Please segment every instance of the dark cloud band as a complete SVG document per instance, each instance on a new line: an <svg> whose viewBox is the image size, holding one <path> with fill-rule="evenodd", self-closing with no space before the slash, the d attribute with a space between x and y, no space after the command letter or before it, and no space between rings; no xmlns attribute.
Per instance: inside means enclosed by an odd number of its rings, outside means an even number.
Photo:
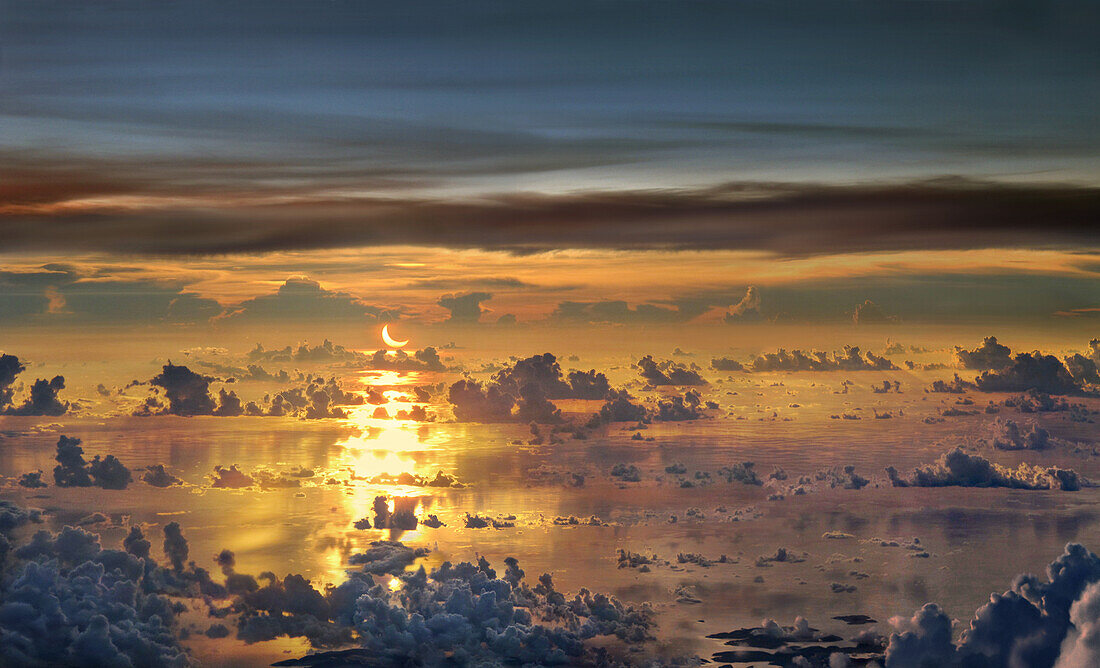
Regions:
<svg viewBox="0 0 1100 668"><path fill-rule="evenodd" d="M518 194L493 196L472 200L436 200L401 197L346 199L300 196L297 203L246 207L223 195L216 196L224 205L189 208L102 209L88 210L42 207L31 213L7 207L8 214L0 213L0 246L10 250L60 250L195 254L407 244L530 252L566 248L705 250L714 249L765 251L788 257L852 252L1023 247L1027 248L1100 248L1100 189L1062 185L1008 185L969 181L939 180L893 185L830 186L803 184L731 184L705 189L592 192L557 195Z"/></svg>

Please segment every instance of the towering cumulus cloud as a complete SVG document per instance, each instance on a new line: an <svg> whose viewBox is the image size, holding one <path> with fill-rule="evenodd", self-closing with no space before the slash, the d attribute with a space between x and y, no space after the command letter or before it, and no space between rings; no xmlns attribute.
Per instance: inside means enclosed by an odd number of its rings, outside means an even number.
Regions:
<svg viewBox="0 0 1100 668"><path fill-rule="evenodd" d="M952 620L935 604L926 605L909 619L894 620L899 630L890 636L885 658L886 668L921 668L925 666L970 667L1017 666L1032 668L1082 668L1096 665L1099 657L1097 631L1100 620L1100 598L1098 592L1100 577L1100 558L1078 544L1069 544L1062 555L1047 567L1047 583L1030 574L1018 576L1010 589L1002 594L992 594L989 603L979 609L957 643L952 640Z"/></svg>
<svg viewBox="0 0 1100 668"><path fill-rule="evenodd" d="M758 289L754 286L749 286L741 300L736 304L730 306L726 314L723 318L724 322L731 324L745 322L758 322L764 319L761 311L762 301Z"/></svg>
<svg viewBox="0 0 1100 668"><path fill-rule="evenodd" d="M956 346L955 355L958 365L965 369L984 370L1002 369L1012 364L1011 352L1010 348L998 343L997 337L991 336L985 338L981 346L973 350L969 350Z"/></svg>
<svg viewBox="0 0 1100 668"><path fill-rule="evenodd" d="M481 303L490 300L493 295L487 292L469 292L444 295L438 301L438 305L450 311L450 322L457 323L476 323L486 310L481 307Z"/></svg>
<svg viewBox="0 0 1100 668"><path fill-rule="evenodd" d="M14 394L13 385L17 377L27 367L15 356L3 353L0 357L0 414L28 416L59 416L65 414L70 407L69 403L60 400L57 395L65 386L65 378L59 375L49 380L39 378L34 382L26 399L19 405L13 404Z"/></svg>
<svg viewBox="0 0 1100 668"><path fill-rule="evenodd" d="M606 376L594 370L586 371L571 370L566 378L556 357L549 352L519 360L495 373L487 383L483 384L469 378L458 381L449 387L448 398L454 409L456 419L461 421L492 422L516 421L546 423L562 422L561 412L551 401L559 399L605 399L614 394Z"/></svg>

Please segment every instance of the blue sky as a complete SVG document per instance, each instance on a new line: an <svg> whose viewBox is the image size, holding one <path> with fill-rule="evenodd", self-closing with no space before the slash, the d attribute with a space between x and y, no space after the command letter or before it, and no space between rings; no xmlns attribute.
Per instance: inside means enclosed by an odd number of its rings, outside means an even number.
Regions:
<svg viewBox="0 0 1100 668"><path fill-rule="evenodd" d="M23 161L135 161L167 191L213 180L386 192L399 188L468 192L697 185L730 181L850 181L956 174L986 178L1094 182L1100 166L1100 48L1094 38L1098 11L1076 2L861 1L488 3L484 2L6 2L3 6L0 152Z"/></svg>

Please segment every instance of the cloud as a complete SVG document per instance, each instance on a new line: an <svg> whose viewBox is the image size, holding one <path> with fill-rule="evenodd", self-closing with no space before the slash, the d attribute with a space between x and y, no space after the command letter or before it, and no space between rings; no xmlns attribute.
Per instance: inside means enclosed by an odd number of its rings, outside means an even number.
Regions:
<svg viewBox="0 0 1100 668"><path fill-rule="evenodd" d="M259 342L247 355L249 360L254 361L312 363L335 362L341 361L352 362L359 362L367 360L365 355L325 339L323 343L311 347L308 342L303 342L293 347L289 345L282 349L268 351Z"/></svg>
<svg viewBox="0 0 1100 668"><path fill-rule="evenodd" d="M644 303L631 307L627 302L619 300L608 300L595 302L561 301L548 317L549 321L563 323L612 324L641 324L685 322L704 313L708 308L705 304L685 302L672 306Z"/></svg>
<svg viewBox="0 0 1100 668"><path fill-rule="evenodd" d="M1100 665L1100 583L1091 583L1070 608L1070 619L1071 627L1062 646L1060 655L1054 668L1088 668L1092 666Z"/></svg>
<svg viewBox="0 0 1100 668"><path fill-rule="evenodd" d="M448 310L451 314L447 322L458 323L477 323L481 315L487 311L481 307L481 303L492 299L492 293L484 292L467 292L444 295L438 299L438 305Z"/></svg>
<svg viewBox="0 0 1100 668"><path fill-rule="evenodd" d="M407 570L431 551L392 541L373 541L367 550L347 557L353 568L341 585L319 589L301 575L262 574L259 578L236 572L233 552L223 549L214 559L225 578L225 585L213 581L209 572L190 561L189 543L177 521L164 526L163 551L169 567L161 567L150 556L152 544L136 525L122 543L126 551L103 549L98 534L67 526L56 534L40 530L26 542L17 539L11 576L0 579L0 661L17 665L69 665L82 660L100 665L191 665L178 641L180 600L204 601L217 616L235 615L237 638L249 644L282 636L306 638L314 648L343 647L354 641L362 649L310 654L306 662L392 663L411 660L427 666L444 663L457 653L478 664L520 663L534 665L595 662L599 644L588 641L610 635L631 646L651 640L655 614L648 605L628 605L615 598L583 589L571 597L556 590L550 573L529 584L517 559L507 557L499 574L483 556L474 563L443 562L436 570ZM0 501L1 530L10 537L12 529L35 520L36 514ZM375 586L376 575L390 575L391 586Z"/></svg>
<svg viewBox="0 0 1100 668"><path fill-rule="evenodd" d="M650 421L649 414L646 408L631 401L632 397L626 391L616 391L610 396L594 417L594 421L599 423L628 422L642 423Z"/></svg>
<svg viewBox="0 0 1100 668"><path fill-rule="evenodd" d="M169 323L192 323L209 321L221 315L224 309L220 303L213 299L205 298L193 293L182 293L171 299L168 303L164 318Z"/></svg>
<svg viewBox="0 0 1100 668"><path fill-rule="evenodd" d="M1076 383L1083 385L1087 384L1100 385L1100 370L1096 361L1092 357L1088 357L1076 353L1065 358L1065 363L1067 370ZM1096 355L1095 349L1092 355Z"/></svg>
<svg viewBox="0 0 1100 668"><path fill-rule="evenodd" d="M971 487L1001 487L1017 489L1077 491L1083 486L1090 486L1089 482L1073 470L1054 467L1041 467L1022 463L1015 468L1009 468L992 462L979 455L968 454L957 448L944 454L933 464L915 468L910 474L903 476L893 467L887 467L886 472L894 487L943 487L948 486Z"/></svg>
<svg viewBox="0 0 1100 668"><path fill-rule="evenodd" d="M432 347L416 350L411 357L405 350L399 350L392 352L385 350L377 350L363 362L366 367L375 370L416 371L443 371L447 369L443 363L436 349Z"/></svg>
<svg viewBox="0 0 1100 668"><path fill-rule="evenodd" d="M507 422L513 419L512 411L516 398L505 392L496 384L489 384L484 390L480 383L471 379L463 379L451 385L448 391L448 400L452 405L456 420L463 422Z"/></svg>
<svg viewBox="0 0 1100 668"><path fill-rule="evenodd" d="M989 603L978 610L956 645L951 638L951 621L937 605L926 605L909 620L893 620L900 629L890 637L885 655L886 665L904 668L928 665L1011 665L1075 667L1079 665L1093 665L1088 659L1095 656L1096 583L1100 578L1100 558L1078 544L1068 544L1063 554L1047 567L1048 582L1042 582L1033 575L1019 575L1008 592L991 595Z"/></svg>
<svg viewBox="0 0 1100 668"><path fill-rule="evenodd" d="M549 352L521 359L495 373L485 385L471 379L463 379L451 385L448 398L454 408L456 419L460 421L489 422L517 421L553 424L563 422L562 414L550 400L563 399L606 399L613 392L605 375L593 369L587 372L572 370L566 380L556 357Z"/></svg>
<svg viewBox="0 0 1100 668"><path fill-rule="evenodd" d="M1037 351L1033 353L1022 353L1017 355L1010 365L998 371L984 371L975 380L978 389L984 392L1025 392L1030 390L1057 395L1079 395L1088 394L1083 387L1079 385L1061 361L1053 355L1045 355Z"/></svg>
<svg viewBox="0 0 1100 668"><path fill-rule="evenodd" d="M762 301L758 289L754 286L749 286L746 290L745 295L737 304L730 306L726 314L723 319L725 323L756 322L763 320L763 316L761 312Z"/></svg>
<svg viewBox="0 0 1100 668"><path fill-rule="evenodd" d="M862 354L860 348L855 346L845 346L843 350L832 354L827 352L811 351L807 354L798 349L788 352L783 348L774 353L766 353L754 359L750 365L753 372L794 371L824 371L897 370L896 366L889 360L869 352Z"/></svg>
<svg viewBox="0 0 1100 668"><path fill-rule="evenodd" d="M4 409L12 403L14 391L11 386L13 385L17 376L25 370L25 365L21 363L18 357L8 354L0 354L0 410Z"/></svg>
<svg viewBox="0 0 1100 668"><path fill-rule="evenodd" d="M955 346L955 355L958 365L965 369L986 370L993 370L1002 369L1012 364L1011 351L1009 347L999 344L995 336L985 337L981 346L971 351Z"/></svg>
<svg viewBox="0 0 1100 668"><path fill-rule="evenodd" d="M648 384L654 386L699 386L708 384L706 380L702 378L696 370L677 363L671 360L655 361L651 355L647 355L639 360L636 364L639 373Z"/></svg>
<svg viewBox="0 0 1100 668"><path fill-rule="evenodd" d="M14 554L25 563L17 564L0 585L0 663L7 665L188 666L192 662L176 637L178 607L160 591L155 563L148 559L148 541L143 557L100 547L99 536L68 525L55 535L41 530L29 542L18 546Z"/></svg>
<svg viewBox="0 0 1100 668"><path fill-rule="evenodd" d="M261 407L251 401L246 408L246 413L250 415L285 416L295 415L304 419L343 418L348 417L342 406L362 405L364 401L363 397L352 392L345 391L333 376L327 380L320 377L310 378L306 385L284 390L272 396L270 402Z"/></svg>
<svg viewBox="0 0 1100 668"><path fill-rule="evenodd" d="M998 418L992 425L993 434L992 443L993 447L1002 450L1040 450L1050 448L1053 444L1053 440L1047 430L1036 425L1031 425L1030 429L1026 430L1013 420Z"/></svg>
<svg viewBox="0 0 1100 668"><path fill-rule="evenodd" d="M85 461L80 439L67 437L63 435L58 440L55 458L58 464L53 471L54 483L60 487L86 487L97 486L105 489L124 490L132 480L131 471L112 455L108 455L101 460L97 454L90 463Z"/></svg>
<svg viewBox="0 0 1100 668"><path fill-rule="evenodd" d="M858 325L893 324L898 322L898 317L891 315L887 315L878 304L868 299L856 307L852 314L853 322Z"/></svg>
<svg viewBox="0 0 1100 668"><path fill-rule="evenodd" d="M347 293L327 290L316 281L306 278L288 278L276 292L246 300L235 306L226 309L220 320L226 322L276 321L282 322L295 320L323 322L344 320L349 321L367 320L372 321L391 314L387 311L367 304L358 298Z"/></svg>
<svg viewBox="0 0 1100 668"><path fill-rule="evenodd" d="M745 366L739 361L729 358L713 358L711 362L711 368L718 371L736 372L745 371Z"/></svg>
<svg viewBox="0 0 1100 668"><path fill-rule="evenodd" d="M18 375L24 371L26 367L16 356L8 354L0 354L0 414L27 416L60 416L68 411L70 404L59 399L58 394L65 386L64 376L55 376L52 380L38 379L31 386L28 396L21 405L13 405L14 393L13 385Z"/></svg>
<svg viewBox="0 0 1100 668"><path fill-rule="evenodd" d="M941 379L935 380L925 392L936 393L963 394L969 390L974 390L978 388L975 384L965 381L956 373L951 381L945 381Z"/></svg>
<svg viewBox="0 0 1100 668"><path fill-rule="evenodd" d="M142 481L152 486L164 488L183 483L181 479L167 472L163 464L157 464L146 467L146 472L142 474Z"/></svg>
<svg viewBox="0 0 1100 668"><path fill-rule="evenodd" d="M59 416L64 414L69 410L70 404L59 399L58 394L65 386L64 377L59 375L48 381L44 379L37 379L32 385L27 399L20 405L7 408L4 413L10 415L39 416Z"/></svg>
<svg viewBox="0 0 1100 668"><path fill-rule="evenodd" d="M213 378L196 373L182 365L173 365L170 361L162 367L162 372L149 381L151 385L162 388L169 404L162 413L185 416L212 415L216 407L209 390L209 385Z"/></svg>
<svg viewBox="0 0 1100 668"><path fill-rule="evenodd" d="M590 192L553 195L530 194L482 195L475 200L386 197L328 198L323 191L297 197L297 204L261 205L219 197L222 205L164 205L132 210L115 207L55 207L72 196L62 188L32 207L0 208L6 224L0 227L0 245L11 250L64 250L196 254L362 246L419 245L532 251L568 248L734 249L767 251L786 256L894 250L1035 247L1094 247L1100 244L1094 222L1100 214L1100 190L1060 185L1016 185L940 180L904 184L840 186L797 184L733 183L712 188ZM187 234L163 234L173 226L186 227ZM125 189L146 187L136 182L123 185Z"/></svg>
<svg viewBox="0 0 1100 668"><path fill-rule="evenodd" d="M682 396L676 395L659 399L655 408L650 415L652 421L664 422L693 420L705 417L706 406L703 405L699 393L694 390L689 390Z"/></svg>
<svg viewBox="0 0 1100 668"><path fill-rule="evenodd" d="M137 279L128 276L129 268L118 269L113 276L103 270L82 268L65 264L48 264L28 271L0 271L0 322L71 325L76 322L123 323L138 321L162 321L174 323L190 323L208 320L222 311L221 305L214 300L183 292L185 285L181 281Z"/></svg>

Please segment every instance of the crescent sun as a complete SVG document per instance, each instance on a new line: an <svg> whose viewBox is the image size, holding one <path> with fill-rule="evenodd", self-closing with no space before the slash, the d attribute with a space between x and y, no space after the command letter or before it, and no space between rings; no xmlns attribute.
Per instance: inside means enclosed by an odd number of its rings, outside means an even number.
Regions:
<svg viewBox="0 0 1100 668"><path fill-rule="evenodd" d="M403 347L409 343L409 340L399 341L392 338L389 333L387 324L382 328L381 335L385 344L391 348L398 349Z"/></svg>

